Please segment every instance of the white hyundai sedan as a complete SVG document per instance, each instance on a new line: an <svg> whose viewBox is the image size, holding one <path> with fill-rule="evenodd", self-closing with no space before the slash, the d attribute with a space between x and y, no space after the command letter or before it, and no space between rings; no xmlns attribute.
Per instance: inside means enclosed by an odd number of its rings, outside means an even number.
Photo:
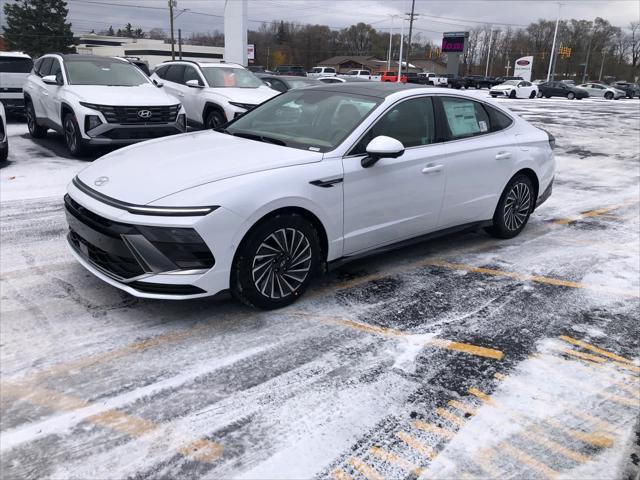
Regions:
<svg viewBox="0 0 640 480"><path fill-rule="evenodd" d="M492 98L503 97L507 97L512 99L519 98L528 98L532 99L537 97L538 90L537 86L530 82L523 80L508 80L501 84L492 87L489 92Z"/></svg>
<svg viewBox="0 0 640 480"><path fill-rule="evenodd" d="M554 174L553 137L496 104L462 93L422 87L373 82L336 84L289 91L270 100L215 131L204 131L149 141L109 153L81 172L70 185L65 200L69 228L68 241L77 260L99 278L138 297L185 299L211 295L226 290L245 303L268 310L290 304L305 291L314 275L333 265L400 244L458 230L482 227L497 238L511 238L523 231L532 211L550 196Z"/></svg>

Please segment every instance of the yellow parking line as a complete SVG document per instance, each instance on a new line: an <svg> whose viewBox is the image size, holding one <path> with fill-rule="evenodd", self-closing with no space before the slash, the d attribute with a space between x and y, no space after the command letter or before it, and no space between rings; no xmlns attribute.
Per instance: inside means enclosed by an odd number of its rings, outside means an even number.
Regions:
<svg viewBox="0 0 640 480"><path fill-rule="evenodd" d="M41 406L54 411L70 411L92 406L92 403L69 395L59 393L53 390L35 386L25 386L7 385L3 389L8 389L8 392L4 392L35 405ZM139 438L158 429L160 425L149 420L128 414L116 409L112 409L87 417L85 421L101 427L110 429L133 438ZM222 455L223 448L220 444L204 439L199 439L188 443L178 450L182 455L198 461L211 463Z"/></svg>
<svg viewBox="0 0 640 480"><path fill-rule="evenodd" d="M436 413L443 418L460 427L464 426L466 422L461 418L449 411L443 408L439 407L436 409Z"/></svg>
<svg viewBox="0 0 640 480"><path fill-rule="evenodd" d="M498 479L502 478L504 476L500 470L493 466L491 461L496 455L496 451L491 448L483 448L479 453L476 462L482 469L492 477Z"/></svg>
<svg viewBox="0 0 640 480"><path fill-rule="evenodd" d="M613 444L613 440L611 437L598 433L588 433L573 429L569 429L565 427L557 420L549 418L542 420L555 428L573 437L574 438L601 448L610 448Z"/></svg>
<svg viewBox="0 0 640 480"><path fill-rule="evenodd" d="M601 430L605 430L609 433L615 433L619 430L617 426L601 418L575 409L570 409L569 413L581 419L593 423L594 427Z"/></svg>
<svg viewBox="0 0 640 480"><path fill-rule="evenodd" d="M570 337L566 335L561 335L559 338L564 341L580 347L594 352L619 362L633 364L631 360L595 346L583 341Z"/></svg>
<svg viewBox="0 0 640 480"><path fill-rule="evenodd" d="M352 456L348 461L349 464L369 480L384 480L382 476L378 472L358 458Z"/></svg>
<svg viewBox="0 0 640 480"><path fill-rule="evenodd" d="M396 432L396 436L399 438L409 446L420 453L426 457L430 460L433 460L437 455L433 449L425 445L419 440L408 433L403 431L399 431L401 432Z"/></svg>
<svg viewBox="0 0 640 480"><path fill-rule="evenodd" d="M420 466L414 464L405 459L400 457L393 453L385 450L379 447L373 446L369 451L372 455L386 462L396 466L403 470L404 470L417 476L421 475L423 470Z"/></svg>
<svg viewBox="0 0 640 480"><path fill-rule="evenodd" d="M415 428L431 433L435 434L442 437L450 440L455 436L455 432L425 422L420 420L413 420L412 424Z"/></svg>
<svg viewBox="0 0 640 480"><path fill-rule="evenodd" d="M503 441L500 445L500 449L507 452L511 456L515 458L532 469L537 471L547 478L550 479L554 479L557 475L559 473L552 469L545 464L541 462L519 449L510 445Z"/></svg>
<svg viewBox="0 0 640 480"><path fill-rule="evenodd" d="M495 373L494 376L497 380L504 381L507 377L503 374L499 373Z"/></svg>
<svg viewBox="0 0 640 480"><path fill-rule="evenodd" d="M569 348L561 349L561 352L574 356L581 359L591 361L601 365L608 361L607 359L594 355L573 350ZM622 362L618 362L614 361L613 364L620 368L631 371L636 372L640 372L640 367L633 365L627 364Z"/></svg>
<svg viewBox="0 0 640 480"><path fill-rule="evenodd" d="M619 295L625 296L640 297L640 292L636 291L626 290L603 286L585 284L577 282L548 277L493 269L463 264L459 264L442 261L432 261L430 265L456 270L478 273L495 276L499 276L511 278L522 281L531 281L537 283L581 289L587 289Z"/></svg>
<svg viewBox="0 0 640 480"><path fill-rule="evenodd" d="M489 395L486 394L478 389L474 387L468 388L468 392L475 396L484 402L490 405L494 406L495 402L491 399Z"/></svg>
<svg viewBox="0 0 640 480"><path fill-rule="evenodd" d="M331 476L336 480L353 480L353 478L342 470L338 468L336 468L331 472Z"/></svg>
<svg viewBox="0 0 640 480"><path fill-rule="evenodd" d="M501 360L504 355L502 351L459 342L454 342L441 339L433 339L429 341L429 345L470 354L477 356L499 360Z"/></svg>
<svg viewBox="0 0 640 480"><path fill-rule="evenodd" d="M634 204L638 203L638 199L631 199L622 203L598 209L583 212L575 218L563 218L554 220L554 223L562 225L567 225L582 220L586 218L596 217L618 209L634 205Z"/></svg>
<svg viewBox="0 0 640 480"><path fill-rule="evenodd" d="M534 433L525 429L521 432L525 437L538 444L554 452L559 453L568 458L583 463L589 461L589 457L565 447L559 443L552 440L540 434L540 428L536 426L532 425L531 428L538 433Z"/></svg>
<svg viewBox="0 0 640 480"><path fill-rule="evenodd" d="M477 409L457 400L450 400L448 403L449 405L470 415L474 415L477 413Z"/></svg>

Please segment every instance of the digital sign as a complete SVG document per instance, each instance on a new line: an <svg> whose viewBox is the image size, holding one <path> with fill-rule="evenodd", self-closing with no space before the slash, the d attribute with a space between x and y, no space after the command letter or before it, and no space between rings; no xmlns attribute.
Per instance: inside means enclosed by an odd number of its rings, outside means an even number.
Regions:
<svg viewBox="0 0 640 480"><path fill-rule="evenodd" d="M465 38L464 36L460 36L456 37L447 37L443 38L442 43L442 52L445 53L449 52L460 53L464 52L464 48Z"/></svg>

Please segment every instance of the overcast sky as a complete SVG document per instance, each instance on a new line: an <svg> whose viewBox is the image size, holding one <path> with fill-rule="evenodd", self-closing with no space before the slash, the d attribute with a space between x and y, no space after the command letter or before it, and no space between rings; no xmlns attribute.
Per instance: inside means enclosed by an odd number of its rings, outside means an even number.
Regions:
<svg viewBox="0 0 640 480"><path fill-rule="evenodd" d="M515 26L525 25L540 18L555 19L558 11L558 2L539 0L506 0L500 1L470 0L416 0L415 12L421 14L413 27L425 38L439 40L443 31L455 31L486 23L501 26L508 24ZM322 24L337 28L341 28L361 21L372 24L376 29L388 29L391 25L390 15L410 11L411 0L248 0L249 29L256 29L262 21L283 19L303 23ZM167 0L67 0L75 34L108 28L111 24L116 30L128 22L147 30L156 27L168 29ZM636 0L562 0L561 18L576 18L592 20L599 15L613 24L624 28L632 21L640 21L640 2ZM183 36L187 37L193 32L204 32L223 29L223 19L225 0L178 0L178 10L188 9L176 19L176 28L182 28ZM399 27L400 23L396 18L395 27Z"/></svg>

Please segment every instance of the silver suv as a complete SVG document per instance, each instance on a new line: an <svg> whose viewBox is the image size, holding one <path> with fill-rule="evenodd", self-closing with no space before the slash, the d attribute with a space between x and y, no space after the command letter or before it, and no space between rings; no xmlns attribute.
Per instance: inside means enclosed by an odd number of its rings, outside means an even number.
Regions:
<svg viewBox="0 0 640 480"><path fill-rule="evenodd" d="M22 111L24 106L23 93L23 86L33 66L33 62L30 56L21 52L0 52L0 100L7 111Z"/></svg>

